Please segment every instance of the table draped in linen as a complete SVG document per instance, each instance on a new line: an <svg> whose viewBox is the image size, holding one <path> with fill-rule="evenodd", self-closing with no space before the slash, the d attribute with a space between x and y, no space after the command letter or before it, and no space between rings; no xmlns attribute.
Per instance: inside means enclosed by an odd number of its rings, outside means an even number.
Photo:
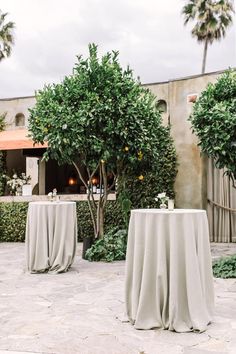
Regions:
<svg viewBox="0 0 236 354"><path fill-rule="evenodd" d="M125 289L126 309L129 319L136 329L148 329L157 328L173 330L178 332L197 331L204 331L211 320L214 307L214 297L213 280L207 217L205 210L190 210L176 209L172 211L156 209L131 210L129 229L126 262Z"/></svg>
<svg viewBox="0 0 236 354"><path fill-rule="evenodd" d="M76 206L76 202L56 202L30 202L29 205L27 217L26 234L26 248L27 270L33 273L44 272L59 273L67 271L73 263L75 257L77 240L77 227Z"/></svg>

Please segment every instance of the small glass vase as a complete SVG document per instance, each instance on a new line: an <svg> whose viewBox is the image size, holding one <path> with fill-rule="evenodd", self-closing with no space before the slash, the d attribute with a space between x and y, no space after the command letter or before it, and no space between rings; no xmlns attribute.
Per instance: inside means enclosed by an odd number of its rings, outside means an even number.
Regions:
<svg viewBox="0 0 236 354"><path fill-rule="evenodd" d="M167 207L168 206L164 203L161 203L160 205L160 209L166 209Z"/></svg>
<svg viewBox="0 0 236 354"><path fill-rule="evenodd" d="M15 196L21 196L22 194L22 188L20 187L18 187L15 192Z"/></svg>

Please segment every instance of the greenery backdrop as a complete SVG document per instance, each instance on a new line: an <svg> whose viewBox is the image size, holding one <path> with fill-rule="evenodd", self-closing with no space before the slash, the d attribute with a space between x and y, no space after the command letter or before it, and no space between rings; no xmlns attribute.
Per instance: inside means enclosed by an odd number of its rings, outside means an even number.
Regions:
<svg viewBox="0 0 236 354"><path fill-rule="evenodd" d="M10 202L8 203L0 203L0 242L24 242L25 238L26 216L27 218L28 203L14 202ZM78 240L82 241L83 237L91 236L93 233L93 228L92 223L89 217L89 209L87 204L84 200L80 202L77 202L78 233ZM124 225L124 224L121 212L119 205L116 201L109 201L108 204L107 211L105 215L105 231L108 232L112 227L117 226L121 229Z"/></svg>
<svg viewBox="0 0 236 354"><path fill-rule="evenodd" d="M199 139L199 144L203 152L214 159L216 163L216 167L221 168L226 167L228 176L236 178L236 70L230 70L220 76L215 84L209 84L205 90L201 94L199 98L194 105L192 114L190 118L193 128Z"/></svg>

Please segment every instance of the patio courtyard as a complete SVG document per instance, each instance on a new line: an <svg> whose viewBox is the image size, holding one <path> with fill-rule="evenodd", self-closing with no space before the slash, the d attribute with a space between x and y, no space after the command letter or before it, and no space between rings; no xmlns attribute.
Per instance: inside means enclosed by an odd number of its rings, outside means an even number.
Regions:
<svg viewBox="0 0 236 354"><path fill-rule="evenodd" d="M19 353L32 353L95 354L212 354L234 354L236 350L236 279L225 280L221 279L214 279L216 304L215 317L205 333L175 333L165 330L135 330L125 317L124 294L124 282L125 262L105 263L91 263L81 259L81 244L79 244L76 260L69 272L61 274L30 274L24 271L25 261L24 244L18 243L0 243L0 353L14 354ZM222 255L236 253L236 244L212 244L212 258Z"/></svg>

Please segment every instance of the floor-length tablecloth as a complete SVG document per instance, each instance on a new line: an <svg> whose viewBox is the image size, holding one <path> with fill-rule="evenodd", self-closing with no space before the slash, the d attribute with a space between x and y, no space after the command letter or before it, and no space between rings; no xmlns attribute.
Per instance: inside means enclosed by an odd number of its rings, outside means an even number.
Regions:
<svg viewBox="0 0 236 354"><path fill-rule="evenodd" d="M127 314L136 329L143 329L160 328L174 330L178 332L184 332L193 330L204 331L211 320L213 312L214 300L213 280L207 218L205 210L185 210L177 209L173 211L154 209L131 210L126 261L125 291Z"/></svg>
<svg viewBox="0 0 236 354"><path fill-rule="evenodd" d="M43 201L41 202L30 202L29 205L27 217L26 234L26 250L27 268L31 273L44 272L46 271L58 273L67 271L73 262L75 256L77 239L77 229L76 206L76 202L57 202Z"/></svg>

